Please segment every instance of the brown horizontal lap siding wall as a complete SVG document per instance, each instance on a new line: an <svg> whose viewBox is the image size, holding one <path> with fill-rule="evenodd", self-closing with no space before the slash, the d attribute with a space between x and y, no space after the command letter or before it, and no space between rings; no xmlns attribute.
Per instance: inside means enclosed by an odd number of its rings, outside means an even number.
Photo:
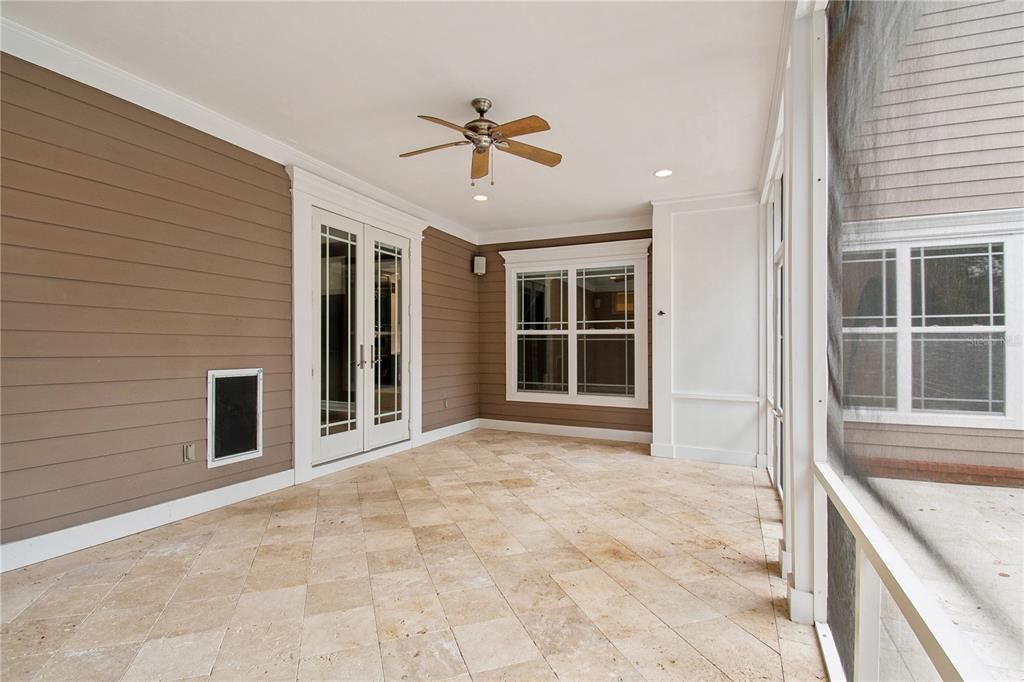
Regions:
<svg viewBox="0 0 1024 682"><path fill-rule="evenodd" d="M2 214L0 273L0 448L0 522L6 543L288 469L292 463L291 386L291 208L288 176L279 164L97 90L5 54L0 59ZM208 470L206 462L206 372L213 368L261 367L265 370L263 457ZM182 444L197 444L198 462L182 462Z"/></svg>
<svg viewBox="0 0 1024 682"><path fill-rule="evenodd" d="M479 324L478 277L471 273L472 258L477 248L468 242L433 228L427 228L422 242L423 272L422 292L423 298L423 430L428 431L479 417L478 350Z"/></svg>
<svg viewBox="0 0 1024 682"><path fill-rule="evenodd" d="M907 43L861 131L864 146L852 154L848 177L857 177L857 186L844 196L845 220L863 220L1024 207L1024 9L1018 1L981 2L956 5L929 3Z"/></svg>
<svg viewBox="0 0 1024 682"><path fill-rule="evenodd" d="M651 409L631 409L518 402L506 401L505 278L504 262L499 251L583 244L650 238L651 232L647 230L580 237L484 245L479 248L479 253L487 257L487 274L480 280L480 343L479 348L480 418L639 431L651 431Z"/></svg>

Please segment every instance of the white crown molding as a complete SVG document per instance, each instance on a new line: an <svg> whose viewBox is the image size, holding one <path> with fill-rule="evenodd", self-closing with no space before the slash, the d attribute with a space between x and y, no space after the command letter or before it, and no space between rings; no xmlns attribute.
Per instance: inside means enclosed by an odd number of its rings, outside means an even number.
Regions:
<svg viewBox="0 0 1024 682"><path fill-rule="evenodd" d="M0 43L4 52L78 81L168 117L286 166L297 166L404 214L421 217L427 224L473 243L478 243L476 231L397 196L306 153L204 106L43 34L4 18L0 18Z"/></svg>
<svg viewBox="0 0 1024 682"><path fill-rule="evenodd" d="M547 239L647 230L651 230L651 213L647 212L636 216L601 220L502 229L490 231L481 231L478 235L478 245L507 243Z"/></svg>
<svg viewBox="0 0 1024 682"><path fill-rule="evenodd" d="M590 263L599 262L606 259L613 259L617 262L627 259L645 259L653 239L644 239L617 241L565 246L504 250L499 252L505 263L511 265L527 263L531 266L541 266L552 264L563 266L581 262Z"/></svg>
<svg viewBox="0 0 1024 682"><path fill-rule="evenodd" d="M719 194L713 194L653 201L651 203L656 214L666 213L681 213L728 209L760 203L760 193L753 190Z"/></svg>

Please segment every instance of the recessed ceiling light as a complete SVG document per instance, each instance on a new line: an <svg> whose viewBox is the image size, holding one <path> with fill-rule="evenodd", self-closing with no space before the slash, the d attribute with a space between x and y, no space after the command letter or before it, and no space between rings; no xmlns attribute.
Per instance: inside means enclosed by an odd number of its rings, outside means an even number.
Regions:
<svg viewBox="0 0 1024 682"><path fill-rule="evenodd" d="M662 178L671 176L673 173L673 171L669 169L662 169L655 172L654 175L657 177Z"/></svg>
<svg viewBox="0 0 1024 682"><path fill-rule="evenodd" d="M473 196L474 201L483 202L488 200L488 195L479 194Z"/></svg>

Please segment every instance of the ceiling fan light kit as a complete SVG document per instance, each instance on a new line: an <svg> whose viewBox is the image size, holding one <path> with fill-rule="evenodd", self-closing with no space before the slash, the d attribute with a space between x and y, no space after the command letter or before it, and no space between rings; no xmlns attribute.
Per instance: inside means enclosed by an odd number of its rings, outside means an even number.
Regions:
<svg viewBox="0 0 1024 682"><path fill-rule="evenodd" d="M502 124L498 124L486 118L485 114L490 110L492 103L488 98L476 98L470 103L479 116L462 126L433 116L420 115L419 118L447 127L462 133L465 139L400 154L400 159L451 147L472 145L470 178L473 185L477 179L491 174L493 186L493 161L490 153L492 148L538 163L551 167L557 166L562 160L561 154L510 139L514 137L550 130L549 124L541 117L533 115Z"/></svg>

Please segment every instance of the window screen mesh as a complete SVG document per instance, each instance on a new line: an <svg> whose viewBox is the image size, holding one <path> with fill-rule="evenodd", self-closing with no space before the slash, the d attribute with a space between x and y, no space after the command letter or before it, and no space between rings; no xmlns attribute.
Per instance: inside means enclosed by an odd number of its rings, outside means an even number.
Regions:
<svg viewBox="0 0 1024 682"><path fill-rule="evenodd" d="M1024 575L1024 518L1020 501L1024 478L1022 319L1024 241L1019 212L1024 203L1024 2L832 2L828 9L829 33L827 84L829 139L829 463L837 469L996 679L1024 679ZM838 513L828 516L829 620L848 677L852 676L854 550ZM929 678L916 638L888 600L882 619L885 679Z"/></svg>

